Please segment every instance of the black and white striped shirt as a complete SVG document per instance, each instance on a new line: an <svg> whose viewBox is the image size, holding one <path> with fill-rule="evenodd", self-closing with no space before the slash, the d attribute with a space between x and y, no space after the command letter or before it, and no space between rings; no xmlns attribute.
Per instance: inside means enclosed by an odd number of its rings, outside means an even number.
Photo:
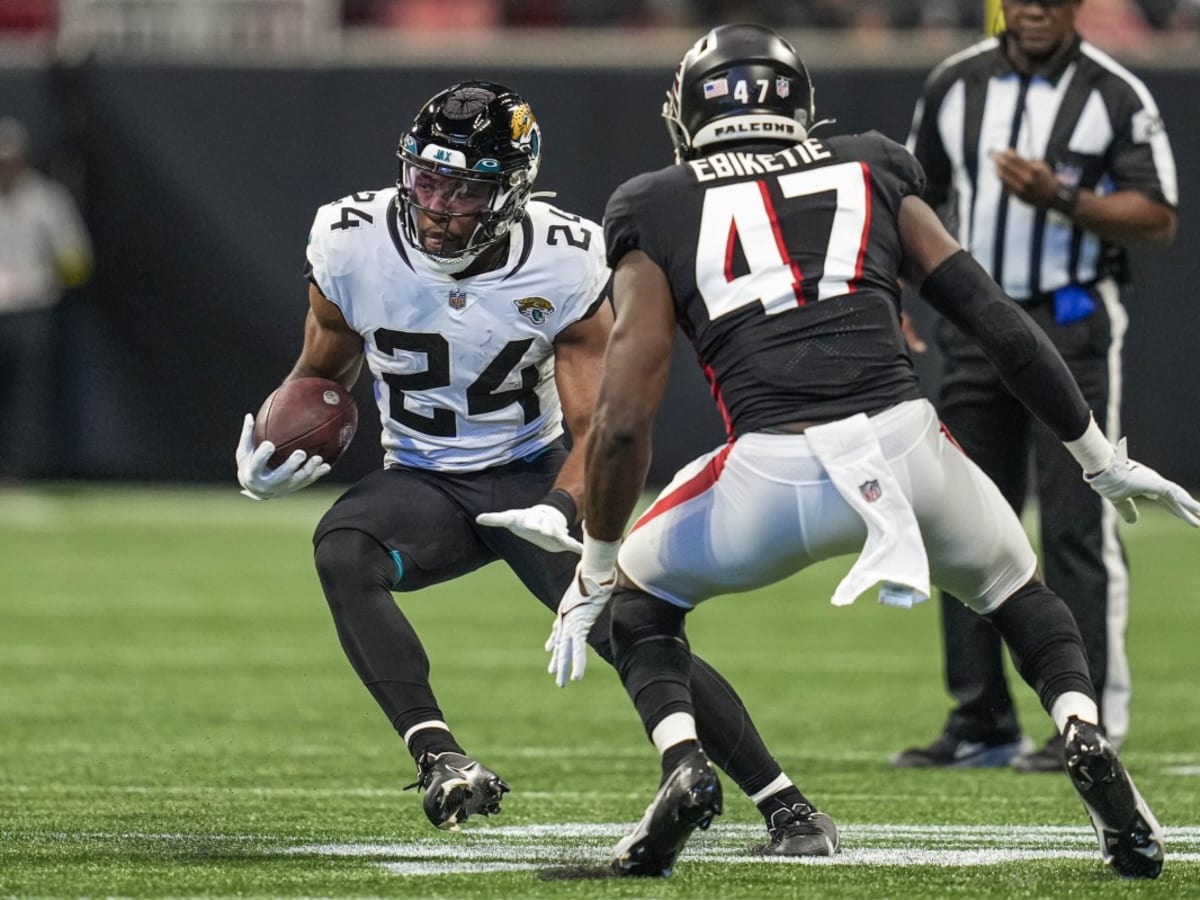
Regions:
<svg viewBox="0 0 1200 900"><path fill-rule="evenodd" d="M1158 202L1178 206L1176 171L1169 140L1154 100L1142 82L1106 54L1079 38L1042 73L1029 75L1016 71L1004 53L1004 35L984 41L943 61L930 75L916 110L907 146L926 170L926 199L936 207L953 198L951 216L960 242L1014 299L1027 299L1073 283L1085 285L1105 276L1122 274L1123 250L1078 227L1058 212L1038 209L1005 192L989 157L996 151L1011 147L1027 159L1045 159L1061 183L1105 194L1118 190L1139 190Z"/></svg>

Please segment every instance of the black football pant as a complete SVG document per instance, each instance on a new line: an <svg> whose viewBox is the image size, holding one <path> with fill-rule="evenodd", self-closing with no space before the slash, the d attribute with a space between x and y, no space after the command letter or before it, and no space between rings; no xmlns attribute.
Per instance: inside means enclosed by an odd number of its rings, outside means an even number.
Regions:
<svg viewBox="0 0 1200 900"><path fill-rule="evenodd" d="M966 453L993 479L1018 515L1024 509L1031 463L1040 517L1041 546L1040 561L1045 583L1064 600L1079 625L1103 722L1110 737L1118 747L1128 728L1129 674L1125 648L1128 596L1128 569L1113 510L1083 481L1078 464L1058 440L1008 392L981 351L949 324L941 321L937 339L943 355L944 375L938 406L940 418ZM945 593L941 598L946 684L955 702L946 729L960 738L993 742L1016 740L1021 734L1004 670L999 636L991 624ZM1109 430L1109 419L1117 416L1121 378L1120 351L1125 319L1114 286L1094 290L1096 312L1087 319L1068 325L1056 325L1050 300L1025 307L1064 356L1101 428L1114 438L1116 429Z"/></svg>

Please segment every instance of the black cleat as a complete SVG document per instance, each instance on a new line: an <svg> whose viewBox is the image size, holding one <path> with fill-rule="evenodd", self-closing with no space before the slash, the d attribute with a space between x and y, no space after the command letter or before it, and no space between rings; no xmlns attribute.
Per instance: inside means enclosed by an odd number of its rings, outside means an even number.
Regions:
<svg viewBox="0 0 1200 900"><path fill-rule="evenodd" d="M1126 878L1157 878L1161 872L1164 860L1164 841L1161 827L1133 783L1111 744L1096 726L1071 717L1064 732L1065 760L1066 772L1091 818L1099 842L1102 859L1119 875Z"/></svg>
<svg viewBox="0 0 1200 900"><path fill-rule="evenodd" d="M702 750L698 749L686 757L666 778L634 831L621 840L615 849L611 866L618 875L668 877L679 854L695 829L707 830L713 818L722 812L722 789L716 772Z"/></svg>
<svg viewBox="0 0 1200 900"><path fill-rule="evenodd" d="M424 791L423 808L430 822L439 829L458 831L461 824L474 814L488 815L499 814L502 796L511 789L499 776L476 761L460 753L450 752L435 754L426 752L418 759L418 780L405 789L416 788Z"/></svg>
<svg viewBox="0 0 1200 900"><path fill-rule="evenodd" d="M798 857L812 856L817 857L831 856L839 852L840 840L837 828L831 817L806 803L798 804L791 807L780 809L773 813L768 828L772 840L759 851L764 855Z"/></svg>

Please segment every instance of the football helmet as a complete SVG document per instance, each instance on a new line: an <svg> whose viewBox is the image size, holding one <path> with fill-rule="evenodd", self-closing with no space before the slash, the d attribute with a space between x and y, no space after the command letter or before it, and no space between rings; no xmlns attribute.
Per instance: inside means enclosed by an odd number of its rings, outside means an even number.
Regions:
<svg viewBox="0 0 1200 900"><path fill-rule="evenodd" d="M498 241L522 218L540 164L541 132L529 104L513 90L494 82L468 81L453 85L434 96L424 105L399 143L398 196L402 231L412 245L434 261L462 263L461 268ZM450 223L472 216L474 224L462 233L454 234ZM421 214L425 215L426 229L422 233Z"/></svg>
<svg viewBox="0 0 1200 900"><path fill-rule="evenodd" d="M807 69L792 45L773 30L756 24L732 24L716 27L697 41L680 62L662 111L679 163L700 155L699 151L718 143L759 139L798 142L804 139L814 123L813 88Z"/></svg>

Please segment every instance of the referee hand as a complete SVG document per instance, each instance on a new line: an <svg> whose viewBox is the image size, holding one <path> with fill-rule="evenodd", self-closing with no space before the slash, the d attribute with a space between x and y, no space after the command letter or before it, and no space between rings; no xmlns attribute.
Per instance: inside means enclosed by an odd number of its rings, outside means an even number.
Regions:
<svg viewBox="0 0 1200 900"><path fill-rule="evenodd" d="M1024 158L1013 149L1006 149L995 152L992 157L998 177L1008 192L1025 202L1039 208L1045 208L1054 200L1059 184L1048 164L1042 160L1032 160Z"/></svg>

